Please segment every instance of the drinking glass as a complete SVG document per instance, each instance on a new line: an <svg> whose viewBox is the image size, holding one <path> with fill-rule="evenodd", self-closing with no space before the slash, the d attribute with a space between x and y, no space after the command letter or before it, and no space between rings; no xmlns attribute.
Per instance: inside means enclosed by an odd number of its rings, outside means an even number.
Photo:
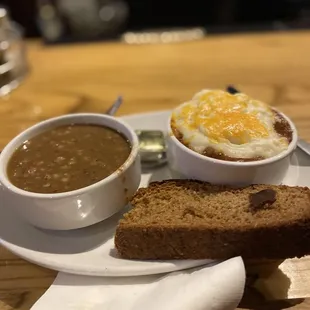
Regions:
<svg viewBox="0 0 310 310"><path fill-rule="evenodd" d="M10 20L8 13L5 8L0 8L0 97L5 96L18 86L23 79L26 75L28 70L26 56L25 45L23 39L23 32L20 26L16 23Z"/></svg>

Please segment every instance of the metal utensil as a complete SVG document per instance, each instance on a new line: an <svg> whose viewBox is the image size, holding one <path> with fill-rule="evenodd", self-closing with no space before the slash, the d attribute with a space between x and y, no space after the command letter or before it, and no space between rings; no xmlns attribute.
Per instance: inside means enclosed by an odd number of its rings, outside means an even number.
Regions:
<svg viewBox="0 0 310 310"><path fill-rule="evenodd" d="M158 130L136 130L139 139L139 143L141 163L143 167L149 169L161 166L167 163L166 149L166 145L165 136L163 132Z"/></svg>
<svg viewBox="0 0 310 310"><path fill-rule="evenodd" d="M139 150L142 168L149 169L155 168L163 165L167 163L166 151L166 147L165 136L163 132L158 130L136 130L137 135L139 140ZM117 111L120 107L123 102L122 96L119 96L111 106L106 112L106 114L113 116Z"/></svg>
<svg viewBox="0 0 310 310"><path fill-rule="evenodd" d="M297 147L303 151L305 153L310 156L310 143L307 142L301 139L298 139L297 143ZM228 85L226 89L228 93L235 94L240 92L232 85Z"/></svg>
<svg viewBox="0 0 310 310"><path fill-rule="evenodd" d="M302 150L305 153L310 156L310 143L307 142L301 139L298 139L297 144L298 148Z"/></svg>
<svg viewBox="0 0 310 310"><path fill-rule="evenodd" d="M105 114L113 116L115 115L117 111L120 107L123 102L123 100L122 96L118 96L114 103L111 106L105 113Z"/></svg>
<svg viewBox="0 0 310 310"><path fill-rule="evenodd" d="M231 94L235 94L240 92L234 87L235 86L230 85L228 85L226 89L227 92Z"/></svg>

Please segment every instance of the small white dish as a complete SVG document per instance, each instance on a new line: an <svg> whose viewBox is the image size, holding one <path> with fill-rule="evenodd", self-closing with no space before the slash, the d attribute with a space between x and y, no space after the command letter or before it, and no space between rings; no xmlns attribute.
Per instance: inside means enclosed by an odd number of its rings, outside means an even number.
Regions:
<svg viewBox="0 0 310 310"><path fill-rule="evenodd" d="M27 129L12 140L4 149L0 155L0 184L3 188L3 194L6 200L10 202L10 206L19 215L35 226L47 229L61 230L74 229L91 225L99 222L109 217L118 212L125 207L128 201L138 188L140 181L141 173L139 153L139 144L137 136L133 130L121 120L107 115L82 113L62 116L47 120ZM96 183L80 189L63 193L49 194L34 193L23 190L13 185L8 178L7 173L7 164L14 151L25 141L44 131L63 125L73 124L92 124L104 126L114 129L122 133L129 141L132 147L131 153L123 165L111 175Z"/></svg>
<svg viewBox="0 0 310 310"><path fill-rule="evenodd" d="M207 264L209 260L148 261L128 260L118 258L114 246L114 234L117 222L120 215L118 214L107 220L92 226L76 230L64 231L54 231L39 229L29 224L11 212L12 201L5 199L0 205L0 243L12 252L25 259L48 268L74 274L98 276L132 276L154 274L169 272ZM310 158L302 152L297 151L293 154L287 174L281 183L291 185L310 186ZM168 119L171 111L134 115L121 118L135 129L158 130L165 130ZM142 175L141 186L146 186L149 182L172 178L167 166Z"/></svg>
<svg viewBox="0 0 310 310"><path fill-rule="evenodd" d="M171 128L171 117L167 123L167 129L168 133L167 137L167 156L173 178L192 179L196 179L216 184L239 185L244 185L264 183L277 185L281 183L286 174L290 164L291 157L297 146L298 137L296 128L293 122L283 113L277 111L289 124L292 130L293 134L292 140L287 149L279 154L275 156L262 160L256 161L242 162L226 161L205 156L194 151L182 144L174 135Z"/></svg>

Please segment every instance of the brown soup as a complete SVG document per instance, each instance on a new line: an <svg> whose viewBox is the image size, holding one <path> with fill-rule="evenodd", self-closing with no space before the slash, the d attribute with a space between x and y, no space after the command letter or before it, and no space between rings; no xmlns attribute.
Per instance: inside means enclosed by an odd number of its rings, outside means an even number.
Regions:
<svg viewBox="0 0 310 310"><path fill-rule="evenodd" d="M126 161L130 154L131 150L131 146L129 142L123 135L116 131L107 127L94 125L66 125L42 133L23 143L14 153L8 162L7 172L9 180L16 186L27 191L39 193L58 193L70 191L82 188L95 183L105 178L113 173Z"/></svg>

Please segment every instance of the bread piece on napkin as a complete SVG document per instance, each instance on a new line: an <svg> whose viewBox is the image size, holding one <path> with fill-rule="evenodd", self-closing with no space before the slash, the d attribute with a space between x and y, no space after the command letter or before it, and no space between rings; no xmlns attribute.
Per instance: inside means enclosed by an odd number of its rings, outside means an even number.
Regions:
<svg viewBox="0 0 310 310"><path fill-rule="evenodd" d="M133 209L126 214L117 227L115 238L115 245L121 258L132 259L225 259L240 255L244 258L259 259L282 259L292 257L301 257L310 253L310 188L300 187L261 185L254 185L238 189L222 186L211 185L207 183L193 180L167 180L152 183L146 188L139 189L131 201Z"/></svg>

